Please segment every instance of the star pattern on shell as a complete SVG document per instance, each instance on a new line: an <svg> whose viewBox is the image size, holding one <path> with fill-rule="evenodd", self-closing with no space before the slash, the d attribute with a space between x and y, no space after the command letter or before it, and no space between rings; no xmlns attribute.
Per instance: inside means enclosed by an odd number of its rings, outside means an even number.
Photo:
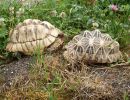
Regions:
<svg viewBox="0 0 130 100"><path fill-rule="evenodd" d="M102 33L98 30L91 31L85 30L87 31L81 32L82 33L75 36L74 37L69 43L65 46L66 50L64 53L64 57L69 61L71 61L75 62L79 60L81 60L82 62L83 58L86 62L90 61L96 63L112 63L118 61L121 57L122 56L120 51L119 48L119 43L113 39L111 37L109 34Z"/></svg>

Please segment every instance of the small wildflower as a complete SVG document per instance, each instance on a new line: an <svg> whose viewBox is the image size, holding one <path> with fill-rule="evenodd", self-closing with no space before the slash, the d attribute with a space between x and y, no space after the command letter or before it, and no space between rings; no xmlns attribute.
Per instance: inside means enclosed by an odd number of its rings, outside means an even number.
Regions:
<svg viewBox="0 0 130 100"><path fill-rule="evenodd" d="M106 23L111 23L111 20L106 20Z"/></svg>
<svg viewBox="0 0 130 100"><path fill-rule="evenodd" d="M19 11L22 15L24 12L24 8L19 8Z"/></svg>
<svg viewBox="0 0 130 100"><path fill-rule="evenodd" d="M18 10L16 13L16 17L20 17L21 15L21 14Z"/></svg>
<svg viewBox="0 0 130 100"><path fill-rule="evenodd" d="M82 19L78 17L77 20L82 20Z"/></svg>
<svg viewBox="0 0 130 100"><path fill-rule="evenodd" d="M90 18L87 22L87 25L89 25L93 23L94 21L94 20Z"/></svg>
<svg viewBox="0 0 130 100"><path fill-rule="evenodd" d="M11 7L9 8L10 14L14 14L14 7Z"/></svg>
<svg viewBox="0 0 130 100"><path fill-rule="evenodd" d="M95 28L99 27L99 24L95 22L91 24L93 25L92 26Z"/></svg>
<svg viewBox="0 0 130 100"><path fill-rule="evenodd" d="M14 22L14 19L16 18L12 17L8 20L12 22L13 20Z"/></svg>
<svg viewBox="0 0 130 100"><path fill-rule="evenodd" d="M19 9L16 13L16 17L20 17L23 13L24 15L24 9L23 8L19 8Z"/></svg>
<svg viewBox="0 0 130 100"><path fill-rule="evenodd" d="M59 16L59 17L64 18L67 16L65 12L61 12Z"/></svg>
<svg viewBox="0 0 130 100"><path fill-rule="evenodd" d="M104 25L105 30L108 26L108 24L104 24Z"/></svg>
<svg viewBox="0 0 130 100"><path fill-rule="evenodd" d="M10 12L11 11L14 11L14 7L9 7Z"/></svg>
<svg viewBox="0 0 130 100"><path fill-rule="evenodd" d="M105 17L105 14L103 13L100 15L103 17Z"/></svg>
<svg viewBox="0 0 130 100"><path fill-rule="evenodd" d="M5 19L4 18L0 18L0 26L3 26L4 24Z"/></svg>
<svg viewBox="0 0 130 100"><path fill-rule="evenodd" d="M30 9L32 5L30 4L32 3L26 2L22 4L24 5L23 6L28 9Z"/></svg>
<svg viewBox="0 0 130 100"><path fill-rule="evenodd" d="M57 11L55 10L54 10L50 12L50 15L54 17L57 15Z"/></svg>
<svg viewBox="0 0 130 100"><path fill-rule="evenodd" d="M0 23L2 20L2 22L6 20L4 18L0 18Z"/></svg>
<svg viewBox="0 0 130 100"><path fill-rule="evenodd" d="M118 11L118 9L117 5L111 4L113 5L109 5L109 8L113 11Z"/></svg>

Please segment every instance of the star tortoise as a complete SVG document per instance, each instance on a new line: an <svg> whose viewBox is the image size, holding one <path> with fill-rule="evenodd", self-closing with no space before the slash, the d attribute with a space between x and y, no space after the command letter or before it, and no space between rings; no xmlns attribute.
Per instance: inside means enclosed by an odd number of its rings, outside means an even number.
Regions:
<svg viewBox="0 0 130 100"><path fill-rule="evenodd" d="M122 55L119 49L119 44L116 40L112 39L110 35L109 34L105 34L101 33L97 28L96 30L90 31L87 30L83 32L81 32L81 34L74 36L74 37L66 46L65 44L65 48L64 55L63 53L65 59L69 61L71 63L75 63L79 61L89 62L94 63L111 63L116 62L122 58Z"/></svg>
<svg viewBox="0 0 130 100"><path fill-rule="evenodd" d="M16 27L9 32L9 41L6 47L6 50L12 52L21 52L27 55L32 55L37 48L39 48L42 53L43 51L46 48L50 50L54 50L56 49L63 44L63 39L64 35L62 31L60 31L57 27L56 29L53 25L46 21L41 21L37 19L27 19L17 25L16 26Z"/></svg>

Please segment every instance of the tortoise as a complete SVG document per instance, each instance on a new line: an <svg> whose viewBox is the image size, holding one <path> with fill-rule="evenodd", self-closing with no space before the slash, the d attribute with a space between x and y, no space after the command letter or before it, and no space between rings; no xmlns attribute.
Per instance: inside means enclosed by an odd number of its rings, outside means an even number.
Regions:
<svg viewBox="0 0 130 100"><path fill-rule="evenodd" d="M75 36L73 38L67 45L64 46L65 50L63 54L65 59L71 63L78 63L76 62L80 61L88 63L103 63L101 64L105 63L107 64L116 62L121 59L122 59L122 54L120 50L119 49L119 44L116 40L112 39L110 35L108 34L104 34L99 31L101 30L96 29L92 31L90 31L86 30Z"/></svg>
<svg viewBox="0 0 130 100"><path fill-rule="evenodd" d="M46 21L41 21L37 19L27 19L17 25L16 26L16 27L9 32L9 42L7 43L6 50L10 52L20 52L26 55L32 55L38 48L42 53L45 50L51 51L55 50L63 44L63 40L64 36L63 32L61 31L50 23Z"/></svg>

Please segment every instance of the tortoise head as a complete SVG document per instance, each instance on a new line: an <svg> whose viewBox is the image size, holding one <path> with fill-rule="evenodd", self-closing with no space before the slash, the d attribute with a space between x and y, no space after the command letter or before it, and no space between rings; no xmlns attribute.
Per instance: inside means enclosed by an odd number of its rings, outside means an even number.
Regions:
<svg viewBox="0 0 130 100"><path fill-rule="evenodd" d="M55 42L50 45L47 49L47 51L51 51L49 52L57 50L63 46L64 40L64 33L58 29L57 29L59 33L55 40Z"/></svg>

